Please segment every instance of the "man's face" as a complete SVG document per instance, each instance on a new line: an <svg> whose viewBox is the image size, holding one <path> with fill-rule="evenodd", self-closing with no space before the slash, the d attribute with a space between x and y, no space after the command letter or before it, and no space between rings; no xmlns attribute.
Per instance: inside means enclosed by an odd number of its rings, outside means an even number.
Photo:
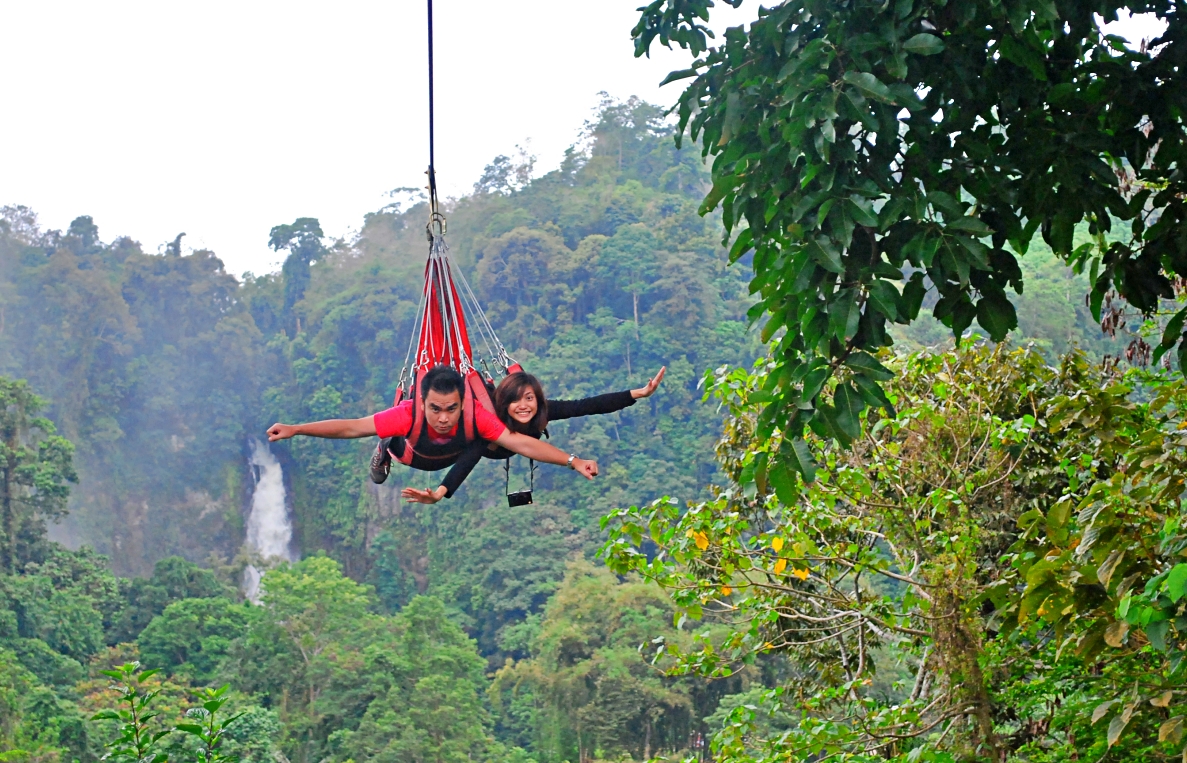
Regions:
<svg viewBox="0 0 1187 763"><path fill-rule="evenodd" d="M448 435L457 424L461 416L462 410L461 396L456 391L446 394L430 389L425 398L425 416L430 427L439 435Z"/></svg>

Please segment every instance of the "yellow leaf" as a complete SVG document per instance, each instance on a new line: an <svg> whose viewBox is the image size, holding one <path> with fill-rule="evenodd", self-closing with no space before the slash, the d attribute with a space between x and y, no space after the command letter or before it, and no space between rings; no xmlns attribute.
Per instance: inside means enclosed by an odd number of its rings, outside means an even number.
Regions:
<svg viewBox="0 0 1187 763"><path fill-rule="evenodd" d="M701 532L694 532L693 536L696 546L702 551L708 548L709 542L705 533Z"/></svg>
<svg viewBox="0 0 1187 763"><path fill-rule="evenodd" d="M776 536L771 539L771 547L776 553L780 552L784 545L784 541L781 536Z"/></svg>
<svg viewBox="0 0 1187 763"><path fill-rule="evenodd" d="M1168 707L1173 697L1173 692L1169 690L1159 696L1151 699L1149 701L1152 706L1163 708Z"/></svg>
<svg viewBox="0 0 1187 763"><path fill-rule="evenodd" d="M1097 706L1094 710L1091 717L1091 722L1093 725L1106 715L1113 705L1117 704L1118 700L1108 700Z"/></svg>
<svg viewBox="0 0 1187 763"><path fill-rule="evenodd" d="M807 579L811 572L807 569L793 569L792 574L796 577L802 581Z"/></svg>
<svg viewBox="0 0 1187 763"><path fill-rule="evenodd" d="M787 566L787 560L781 558L776 561L773 570L775 574L781 574Z"/></svg>
<svg viewBox="0 0 1187 763"><path fill-rule="evenodd" d="M1182 740L1184 716L1175 716L1162 724L1159 729L1159 742L1163 742L1169 739L1172 743L1177 744Z"/></svg>
<svg viewBox="0 0 1187 763"><path fill-rule="evenodd" d="M1107 644L1112 647L1117 648L1121 647L1125 640L1130 626L1126 621L1117 621L1110 624L1106 629L1104 638Z"/></svg>
<svg viewBox="0 0 1187 763"><path fill-rule="evenodd" d="M1115 745L1124 731L1132 715L1135 703L1130 703L1124 707L1121 713L1113 718L1109 725L1106 735L1107 746L1110 748Z"/></svg>
<svg viewBox="0 0 1187 763"><path fill-rule="evenodd" d="M722 595L729 596L732 592L731 587L727 586L722 586L721 591Z"/></svg>

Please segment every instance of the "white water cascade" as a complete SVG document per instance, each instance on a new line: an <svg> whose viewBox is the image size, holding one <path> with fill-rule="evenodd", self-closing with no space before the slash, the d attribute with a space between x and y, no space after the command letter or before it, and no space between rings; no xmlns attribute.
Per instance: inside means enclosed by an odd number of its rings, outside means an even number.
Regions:
<svg viewBox="0 0 1187 763"><path fill-rule="evenodd" d="M292 526L286 503L286 493L281 465L265 444L253 438L250 443L251 451L249 460L255 479L255 483L246 531L246 544L249 549L267 560L296 561L291 547L292 535ZM258 603L260 583L263 572L254 565L249 565L244 569L243 586L246 597L253 602Z"/></svg>

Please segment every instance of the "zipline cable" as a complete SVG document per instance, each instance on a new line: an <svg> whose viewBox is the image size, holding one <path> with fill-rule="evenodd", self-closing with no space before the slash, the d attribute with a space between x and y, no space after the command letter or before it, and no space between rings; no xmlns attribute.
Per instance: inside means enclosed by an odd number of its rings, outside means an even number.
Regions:
<svg viewBox="0 0 1187 763"><path fill-rule="evenodd" d="M513 363L463 274L452 270L445 240L447 226L444 214L440 211L435 172L435 86L433 0L427 0L427 17L429 165L427 169L430 213L426 230L429 246L429 255L425 270L425 282L397 392L397 400L401 400L405 389L413 395L418 373L437 363L453 364L463 375L477 369L472 331L477 331L477 341L483 345L490 359L506 371Z"/></svg>
<svg viewBox="0 0 1187 763"><path fill-rule="evenodd" d="M430 160L428 171L431 209L431 214L435 215L438 211L437 206L437 194L435 178L435 162L434 85L433 26L433 0L427 0L428 59L429 117L429 138Z"/></svg>

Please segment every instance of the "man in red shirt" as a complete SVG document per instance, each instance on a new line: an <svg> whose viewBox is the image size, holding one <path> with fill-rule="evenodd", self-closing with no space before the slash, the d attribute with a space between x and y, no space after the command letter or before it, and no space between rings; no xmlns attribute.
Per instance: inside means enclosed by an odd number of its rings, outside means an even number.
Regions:
<svg viewBox="0 0 1187 763"><path fill-rule="evenodd" d="M437 366L424 375L420 389L426 425L416 443L399 442L401 448L412 447L420 461L413 460L412 467L427 470L435 470L453 464L468 444L461 429L465 385L461 374L447 366ZM274 424L268 431L269 442L273 442L299 435L336 439L351 439L378 435L382 438L405 438L413 431L414 402L410 400L387 410L360 419L335 419L296 425ZM474 430L478 438L537 461L568 466L590 479L598 475L597 461L580 459L538 439L509 431L498 417L480 405L474 405ZM438 499L447 496L447 488L443 485L432 491L421 491L406 487L403 493L430 493Z"/></svg>

